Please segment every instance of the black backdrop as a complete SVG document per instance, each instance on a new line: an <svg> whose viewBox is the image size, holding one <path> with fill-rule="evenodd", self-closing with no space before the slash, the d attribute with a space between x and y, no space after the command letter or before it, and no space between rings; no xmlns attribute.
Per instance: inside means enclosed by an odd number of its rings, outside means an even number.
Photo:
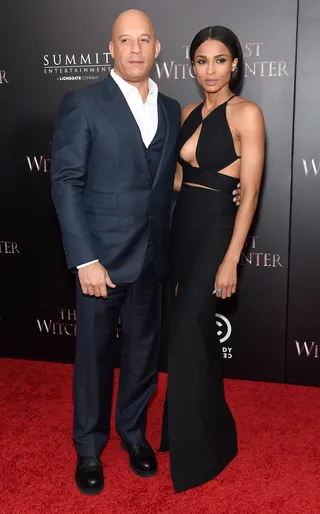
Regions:
<svg viewBox="0 0 320 514"><path fill-rule="evenodd" d="M260 207L241 258L239 291L235 298L222 304L217 320L227 377L319 385L320 330L317 315L319 303L320 277L317 266L320 254L319 220L320 160L318 137L320 117L318 52L320 45L320 6L317 0L216 0L178 0L173 11L171 0L156 1L136 0L134 7L146 11L154 21L162 44L162 51L152 73L162 92L178 99L182 105L201 99L188 60L188 46L196 31L210 24L220 24L230 27L239 37L245 54L245 75L242 95L260 105L265 115L267 130L267 155ZM75 319L74 278L67 272L58 224L50 198L50 145L54 117L64 94L106 76L112 66L108 45L112 21L121 11L133 7L131 2L120 0L113 6L102 0L77 0L44 2L13 0L1 16L0 51L0 157L1 161L0 188L0 322L1 356L7 356L72 362L75 348ZM161 369L165 369L165 343L161 358Z"/></svg>

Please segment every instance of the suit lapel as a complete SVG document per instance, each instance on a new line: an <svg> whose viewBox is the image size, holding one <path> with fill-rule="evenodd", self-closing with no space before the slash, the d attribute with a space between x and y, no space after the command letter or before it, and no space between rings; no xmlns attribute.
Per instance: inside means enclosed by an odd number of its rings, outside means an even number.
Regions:
<svg viewBox="0 0 320 514"><path fill-rule="evenodd" d="M160 177L161 173L164 168L171 153L175 146L176 142L176 138L173 133L173 128L175 125L174 120L171 119L171 114L170 109L167 108L167 103L160 93L158 96L158 102L161 109L164 115L166 122L166 135L161 157L159 163L153 185L155 186Z"/></svg>
<svg viewBox="0 0 320 514"><path fill-rule="evenodd" d="M110 75L105 80L103 97L97 100L102 108L117 132L118 132L132 153L135 160L139 166L147 175L150 181L151 179L141 134L139 128L122 92Z"/></svg>

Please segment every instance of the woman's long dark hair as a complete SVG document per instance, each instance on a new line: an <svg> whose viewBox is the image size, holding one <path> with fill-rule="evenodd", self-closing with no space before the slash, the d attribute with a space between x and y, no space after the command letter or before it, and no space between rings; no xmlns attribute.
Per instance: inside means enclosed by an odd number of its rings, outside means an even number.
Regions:
<svg viewBox="0 0 320 514"><path fill-rule="evenodd" d="M229 50L233 59L238 58L238 63L234 72L232 72L229 84L230 89L234 91L241 82L243 69L243 55L240 43L236 35L228 28L221 26L211 26L203 29L197 33L192 42L190 48L190 59L193 64L196 50L201 44L210 39L214 39L223 43Z"/></svg>

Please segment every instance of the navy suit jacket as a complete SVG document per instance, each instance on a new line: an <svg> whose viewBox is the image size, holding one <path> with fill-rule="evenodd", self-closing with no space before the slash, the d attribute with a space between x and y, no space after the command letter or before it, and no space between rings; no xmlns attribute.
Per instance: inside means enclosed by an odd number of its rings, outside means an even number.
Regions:
<svg viewBox="0 0 320 514"><path fill-rule="evenodd" d="M158 98L166 118L167 132L159 165L155 177L152 181L145 151L138 126L119 87L109 75L105 80L64 96L55 127L52 148L51 176L52 180L52 197L59 219L69 269L73 269L78 265L97 259L104 265L115 283L130 283L137 279L141 270L149 237L152 241L156 268L159 279L164 276L167 264L169 216L177 154L176 145L180 129L180 106L178 102L160 93Z"/></svg>

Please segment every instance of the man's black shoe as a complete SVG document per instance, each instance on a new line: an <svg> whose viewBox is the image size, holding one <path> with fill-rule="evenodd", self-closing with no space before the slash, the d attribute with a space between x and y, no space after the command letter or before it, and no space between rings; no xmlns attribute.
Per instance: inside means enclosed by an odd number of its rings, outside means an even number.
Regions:
<svg viewBox="0 0 320 514"><path fill-rule="evenodd" d="M123 440L121 444L123 449L129 453L129 460L131 469L134 473L143 478L152 477L157 473L158 469L157 462L155 454L153 450L147 441L139 442L132 444L127 444Z"/></svg>
<svg viewBox="0 0 320 514"><path fill-rule="evenodd" d="M99 457L86 457L78 456L78 459L76 468L75 481L78 488L83 494L90 495L96 495L100 493L104 487L104 481L103 470L101 461Z"/></svg>

